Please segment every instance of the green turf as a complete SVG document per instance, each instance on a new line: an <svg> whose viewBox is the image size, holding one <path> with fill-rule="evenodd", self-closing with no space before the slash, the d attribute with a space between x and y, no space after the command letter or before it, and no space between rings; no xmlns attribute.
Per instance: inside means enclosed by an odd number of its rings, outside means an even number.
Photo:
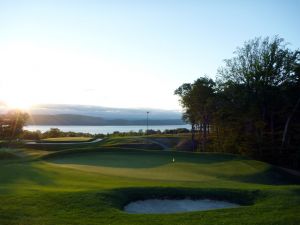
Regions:
<svg viewBox="0 0 300 225"><path fill-rule="evenodd" d="M11 151L19 154L17 159L1 159L0 164L0 224L106 224L135 225L139 224L164 225L215 225L219 224L238 225L242 224L295 225L300 224L300 190L299 179L288 174L268 164L233 155L200 153L192 153L157 150L159 151L116 147L118 140L114 139L101 144L84 145L53 151L47 151L25 147ZM121 210L124 205L133 200L153 197L189 198L208 198L226 200L242 204L240 208L184 213L157 215L141 215L127 214Z"/></svg>
<svg viewBox="0 0 300 225"><path fill-rule="evenodd" d="M156 143L151 142L151 139L153 138L149 138L145 136L140 136L142 137L116 137L105 139L103 143L102 142L102 146L116 147L123 148L143 149L146 149L151 150L149 149L159 150L163 149L161 146Z"/></svg>

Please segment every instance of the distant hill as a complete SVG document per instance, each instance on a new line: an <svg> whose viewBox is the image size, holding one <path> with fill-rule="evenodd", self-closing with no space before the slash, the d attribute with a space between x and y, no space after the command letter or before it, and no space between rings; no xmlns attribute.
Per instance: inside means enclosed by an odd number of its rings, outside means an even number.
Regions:
<svg viewBox="0 0 300 225"><path fill-rule="evenodd" d="M135 120L117 119L105 119L101 117L97 117L81 115L69 114L59 114L57 115L31 115L29 121L28 119L27 125L145 125L146 123L146 119ZM150 125L180 125L184 124L182 120L178 119L170 119L156 120L150 119L149 122Z"/></svg>
<svg viewBox="0 0 300 225"><path fill-rule="evenodd" d="M98 117L111 120L112 119L138 120L142 120L146 119L146 112L149 111L149 118L152 120L181 120L182 113L177 110L173 110L151 109L152 108L143 109L135 108L137 109L129 108L115 108L98 106L80 105L51 104L46 104L42 105L36 105L32 107L29 111L30 114L37 115L56 115L60 114L79 115L87 116Z"/></svg>
<svg viewBox="0 0 300 225"><path fill-rule="evenodd" d="M30 118L27 124L30 125L146 125L147 112L149 112L149 125L179 125L186 124L181 120L182 114L180 111L174 110L150 109L152 108L141 109L104 107L100 106L78 105L56 104L45 104L41 105L35 105L27 112L30 114ZM0 102L0 114L5 113L9 111L8 107L2 102Z"/></svg>

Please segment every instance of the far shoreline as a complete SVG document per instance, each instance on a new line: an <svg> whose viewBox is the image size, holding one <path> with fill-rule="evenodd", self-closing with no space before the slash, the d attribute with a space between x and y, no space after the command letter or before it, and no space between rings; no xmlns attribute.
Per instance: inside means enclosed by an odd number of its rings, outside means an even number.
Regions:
<svg viewBox="0 0 300 225"><path fill-rule="evenodd" d="M57 128L65 132L78 132L94 134L111 134L115 132L138 132L141 130L145 131L148 127L146 125L26 125L25 127L24 125L24 130L32 131L36 131L39 130L42 132L44 132L51 129L52 128ZM190 125L186 124L176 125L177 124L167 125L153 125L149 124L148 129L157 131L158 130L162 131L166 130L181 129L186 129L190 130Z"/></svg>

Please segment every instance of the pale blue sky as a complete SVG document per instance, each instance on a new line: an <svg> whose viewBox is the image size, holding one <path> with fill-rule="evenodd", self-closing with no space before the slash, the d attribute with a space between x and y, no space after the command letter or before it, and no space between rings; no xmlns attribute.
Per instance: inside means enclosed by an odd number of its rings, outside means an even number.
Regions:
<svg viewBox="0 0 300 225"><path fill-rule="evenodd" d="M122 107L179 109L178 99L173 94L174 90L184 82L192 82L201 75L215 76L218 67L222 65L223 59L232 57L232 52L245 41L255 37L279 35L291 43L290 47L294 49L300 47L299 11L300 1L278 0L220 1L176 1L172 0L142 1L87 1L24 1L0 0L0 99L12 105L22 105L38 103L56 103L85 104ZM20 91L8 94L14 87ZM22 93L22 100L17 96Z"/></svg>

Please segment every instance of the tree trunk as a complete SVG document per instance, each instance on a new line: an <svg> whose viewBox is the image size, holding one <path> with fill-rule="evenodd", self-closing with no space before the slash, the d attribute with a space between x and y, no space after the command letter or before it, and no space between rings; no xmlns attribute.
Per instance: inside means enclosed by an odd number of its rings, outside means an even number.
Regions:
<svg viewBox="0 0 300 225"><path fill-rule="evenodd" d="M195 151L195 124L192 124L192 131L191 129L192 135L192 150Z"/></svg>
<svg viewBox="0 0 300 225"><path fill-rule="evenodd" d="M215 129L216 133L216 137L218 148L217 152L220 152L221 150L221 146L220 135L219 126L216 126L216 131ZM223 153L223 148L222 151Z"/></svg>
<svg viewBox="0 0 300 225"><path fill-rule="evenodd" d="M270 126L271 135L271 139L272 147L274 146L274 113L275 112L271 111Z"/></svg>
<svg viewBox="0 0 300 225"><path fill-rule="evenodd" d="M202 144L202 148L204 152L206 151L206 147L207 133L207 125L206 120L203 124L203 137Z"/></svg>
<svg viewBox="0 0 300 225"><path fill-rule="evenodd" d="M207 123L207 133L208 137L211 131L210 130L210 125L211 124Z"/></svg>
<svg viewBox="0 0 300 225"><path fill-rule="evenodd" d="M200 151L202 150L202 144L203 140L202 141L203 137L202 138L203 134L203 125L201 122L199 125L199 134L198 132L199 138L199 142L201 145L199 145L197 150Z"/></svg>
<svg viewBox="0 0 300 225"><path fill-rule="evenodd" d="M291 113L288 117L286 121L284 130L282 138L282 147L284 147L286 143L287 137L287 135L289 127L290 122L298 107L300 103L300 97L299 97Z"/></svg>

